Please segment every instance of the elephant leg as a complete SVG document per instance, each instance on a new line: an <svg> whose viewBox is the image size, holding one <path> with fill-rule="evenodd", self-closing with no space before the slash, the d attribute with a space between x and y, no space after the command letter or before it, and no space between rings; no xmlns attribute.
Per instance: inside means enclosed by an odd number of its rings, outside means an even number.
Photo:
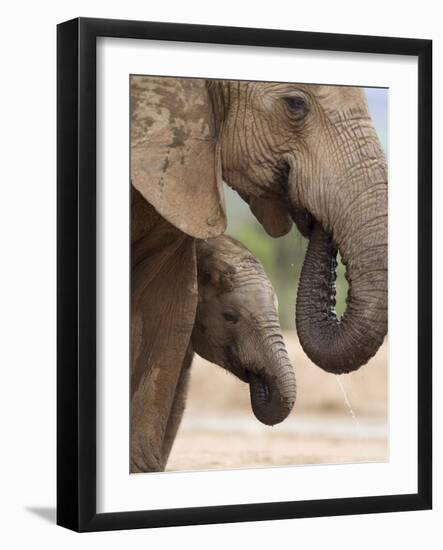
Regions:
<svg viewBox="0 0 443 550"><path fill-rule="evenodd" d="M166 465L174 442L182 419L185 408L190 374L190 369L193 357L193 352L191 346L188 349L177 386L173 404L170 412L163 444L162 454L165 465Z"/></svg>
<svg viewBox="0 0 443 550"><path fill-rule="evenodd" d="M167 235L158 235L146 249L151 252L133 268L132 277L131 329L132 357L131 388L131 473L164 471L167 456L163 451L167 428L187 351L194 322L197 299L195 253L194 240L184 236L175 240L171 234Z"/></svg>
<svg viewBox="0 0 443 550"><path fill-rule="evenodd" d="M175 430L172 437L173 426L172 419L178 416L178 409L182 401L184 406L184 394L180 390L183 384L183 372L175 370L158 368L152 370L152 374L147 376L134 396L132 402L131 449L131 473L164 471L171 446L180 421L175 421ZM180 419L184 408L181 408Z"/></svg>

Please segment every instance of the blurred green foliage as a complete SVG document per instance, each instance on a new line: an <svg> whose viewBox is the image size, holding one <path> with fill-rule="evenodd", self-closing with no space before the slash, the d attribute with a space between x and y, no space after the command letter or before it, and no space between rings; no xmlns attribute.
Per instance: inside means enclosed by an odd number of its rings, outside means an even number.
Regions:
<svg viewBox="0 0 443 550"><path fill-rule="evenodd" d="M238 196L236 192L225 186L228 223L227 234L242 242L261 262L276 291L279 303L280 322L283 329L295 329L295 304L297 287L307 246L307 241L294 226L288 235L275 239L267 235L263 228L250 211L248 205ZM341 315L345 309L345 301L347 293L347 284L344 267L339 260L337 272L337 314Z"/></svg>

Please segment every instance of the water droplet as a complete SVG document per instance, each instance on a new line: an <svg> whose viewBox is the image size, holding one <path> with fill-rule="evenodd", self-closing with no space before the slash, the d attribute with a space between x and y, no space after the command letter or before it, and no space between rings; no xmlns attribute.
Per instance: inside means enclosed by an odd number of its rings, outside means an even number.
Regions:
<svg viewBox="0 0 443 550"><path fill-rule="evenodd" d="M354 422L357 427L360 427L360 424L356 415L351 405L350 401L348 397L345 389L341 380L341 375L336 375L338 376L334 376L339 387L342 393L344 400L345 403Z"/></svg>

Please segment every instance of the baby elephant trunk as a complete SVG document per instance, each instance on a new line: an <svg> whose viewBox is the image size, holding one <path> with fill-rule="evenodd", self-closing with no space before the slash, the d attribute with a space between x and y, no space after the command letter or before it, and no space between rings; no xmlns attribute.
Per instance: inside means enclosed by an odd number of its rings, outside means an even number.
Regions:
<svg viewBox="0 0 443 550"><path fill-rule="evenodd" d="M251 404L254 414L259 421L267 425L274 425L283 421L290 413L294 405L296 397L296 385L295 374L284 347L282 341L281 344L273 348L278 348L275 353L267 354L272 356L268 359L267 366L261 370L248 371L249 380Z"/></svg>

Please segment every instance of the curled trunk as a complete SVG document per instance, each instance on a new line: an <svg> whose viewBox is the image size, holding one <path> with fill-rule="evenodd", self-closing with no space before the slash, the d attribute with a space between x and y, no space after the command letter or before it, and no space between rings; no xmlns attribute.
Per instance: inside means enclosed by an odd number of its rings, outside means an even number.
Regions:
<svg viewBox="0 0 443 550"><path fill-rule="evenodd" d="M387 248L385 224L387 220L382 216L378 222L379 228L372 226L374 233L365 237L362 233L354 233L352 237L356 242L353 252L352 260L342 252L342 258L347 270L346 275L349 285L346 310L342 317L338 318L335 312L335 300L336 260L337 252L341 247L335 243L330 235L316 222L312 231L300 279L297 298L296 317L297 332L304 350L311 360L326 371L336 374L348 373L357 369L364 364L375 354L382 342L387 330ZM343 247L345 251L349 249L349 245Z"/></svg>
<svg viewBox="0 0 443 550"><path fill-rule="evenodd" d="M272 356L270 362L271 368L267 368L255 373L251 371L248 372L250 391L251 406L256 417L259 421L267 425L274 425L283 421L290 413L294 405L296 397L296 384L295 375L293 369L286 352L281 349Z"/></svg>
<svg viewBox="0 0 443 550"><path fill-rule="evenodd" d="M387 252L388 226L387 222L388 194L386 162L373 126L363 117L355 115L348 120L343 120L336 136L344 153L342 164L332 179L324 180L316 189L317 195L307 193L307 202L301 205L308 214L309 222L306 233L310 239L299 283L296 308L296 325L301 345L311 360L326 371L336 374L347 373L356 370L363 365L375 354L382 343L387 331ZM346 276L349 286L345 312L341 318L337 317L335 310L336 257L338 252L346 269Z"/></svg>

